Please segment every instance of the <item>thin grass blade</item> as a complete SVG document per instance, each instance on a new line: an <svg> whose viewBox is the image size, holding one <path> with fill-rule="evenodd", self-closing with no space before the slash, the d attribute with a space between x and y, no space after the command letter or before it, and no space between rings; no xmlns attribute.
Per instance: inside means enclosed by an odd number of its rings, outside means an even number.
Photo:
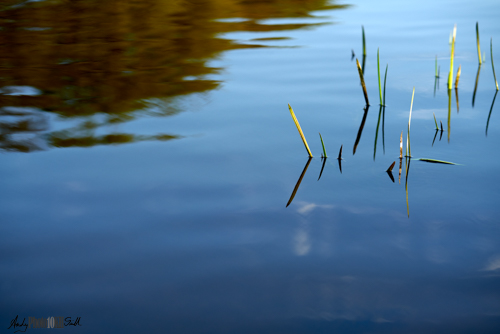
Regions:
<svg viewBox="0 0 500 334"><path fill-rule="evenodd" d="M455 83L455 88L458 88L458 85L461 73L461 65L459 65L459 67L457 71Z"/></svg>
<svg viewBox="0 0 500 334"><path fill-rule="evenodd" d="M419 159L415 159L417 160L432 163L448 164L451 165L457 165L456 163L445 161L433 159L421 158Z"/></svg>
<svg viewBox="0 0 500 334"><path fill-rule="evenodd" d="M379 49L378 47L377 54L377 61L378 77L379 95L380 101L380 105L383 105L382 90L381 84L380 69Z"/></svg>
<svg viewBox="0 0 500 334"><path fill-rule="evenodd" d="M403 131L401 132L400 143L400 159L403 158Z"/></svg>
<svg viewBox="0 0 500 334"><path fill-rule="evenodd" d="M389 167L387 170L387 172L391 172L392 171L394 166L395 166L395 160Z"/></svg>
<svg viewBox="0 0 500 334"><path fill-rule="evenodd" d="M363 24L362 27L362 36L363 56L366 56L366 47L365 32Z"/></svg>
<svg viewBox="0 0 500 334"><path fill-rule="evenodd" d="M304 135L302 131L299 123L297 119L291 106L288 104L289 109L292 117L298 130L302 140L309 155L309 157L313 157L313 156L310 150Z"/></svg>
<svg viewBox="0 0 500 334"><path fill-rule="evenodd" d="M476 36L477 44L478 56L479 64L481 65L482 63L480 47L479 30L478 26L478 22L476 22Z"/></svg>
<svg viewBox="0 0 500 334"><path fill-rule="evenodd" d="M448 80L448 89L451 90L452 88L452 80L453 70L454 56L455 48L456 30L456 26L455 24L453 32L453 36L451 40L451 49L450 66L450 70Z"/></svg>
<svg viewBox="0 0 500 334"><path fill-rule="evenodd" d="M357 58L356 61L356 62L359 74L362 87L364 96L366 103L366 105L369 105L369 101L367 92L364 79L363 72L363 71L359 62Z"/></svg>
<svg viewBox="0 0 500 334"><path fill-rule="evenodd" d="M386 67L384 79L383 97L383 104L384 108L386 104L386 98L385 100L386 94L386 83L388 67L388 63L386 66Z"/></svg>
<svg viewBox="0 0 500 334"><path fill-rule="evenodd" d="M414 97L415 87L413 89L411 104L410 109L408 126L407 141L406 155L410 157L411 157L410 137L410 127L411 121L412 109Z"/></svg>
<svg viewBox="0 0 500 334"><path fill-rule="evenodd" d="M492 66L493 74L495 82L497 92L499 89L498 82L497 82L494 66L493 56L492 47L492 39L491 37L490 44L491 61Z"/></svg>
<svg viewBox="0 0 500 334"><path fill-rule="evenodd" d="M438 72L438 57L436 54L435 63L435 77L437 78L439 77Z"/></svg>
<svg viewBox="0 0 500 334"><path fill-rule="evenodd" d="M327 156L323 140L320 132L319 134L322 146L323 152L324 157L327 158Z"/></svg>

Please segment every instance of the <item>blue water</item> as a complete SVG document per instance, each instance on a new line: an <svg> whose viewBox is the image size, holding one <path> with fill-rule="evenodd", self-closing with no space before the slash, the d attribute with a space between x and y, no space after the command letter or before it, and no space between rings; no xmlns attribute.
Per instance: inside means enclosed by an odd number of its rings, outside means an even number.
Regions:
<svg viewBox="0 0 500 334"><path fill-rule="evenodd" d="M13 318L81 317L79 327L66 326L64 332L121 333L153 332L190 333L497 333L500 329L500 226L498 205L500 122L498 100L493 107L486 136L486 125L495 90L488 43L493 38L494 57L500 69L500 28L497 18L500 6L496 1L422 2L415 3L354 1L346 9L313 11L308 18L270 18L261 24L322 23L305 29L221 32L218 37L244 44L258 43L273 47L229 50L207 59L207 66L221 69L217 73L200 75L205 80L217 80L216 88L164 97L159 93L141 100L131 119L101 126L95 132L96 136L123 133L150 139L121 144L113 140L88 147L57 147L46 138L65 128L68 136L81 137L83 121L101 122L108 117L103 111L80 117L62 115L24 97L21 102L2 90L3 120L14 103L42 115L48 125L40 131L16 134L32 136L39 148L27 154L5 149L0 157L0 325L7 334ZM411 159L406 183L405 162L399 183L399 137L406 134L413 86L415 90L411 126L411 152L413 157L451 161L459 165L433 164ZM352 50L361 61L361 25L365 27L367 46L365 77L371 104L355 155L353 149L365 105ZM455 23L457 27L454 75L461 64L458 113L454 89L448 130L448 98L446 88L450 51L448 39ZM380 48L381 71L388 65L384 134L380 123L375 155L374 144L379 115L376 48ZM307 161L307 155L286 105L292 105L314 155L291 205L285 207ZM3 76L7 86L24 87L25 92L50 96L41 78L39 87L23 75L8 81L11 72ZM480 26L481 50L485 54L473 107L472 100L478 66L475 30L476 20ZM328 157L320 180L322 149L318 133L322 133ZM439 88L434 95L434 68L436 54L440 68ZM446 131L435 140L433 112ZM119 104L117 97L102 91L98 97ZM394 182L384 172L394 160ZM343 144L342 173L335 158ZM178 137L170 140L151 139L161 133ZM256 41L252 39L276 37L287 39Z"/></svg>

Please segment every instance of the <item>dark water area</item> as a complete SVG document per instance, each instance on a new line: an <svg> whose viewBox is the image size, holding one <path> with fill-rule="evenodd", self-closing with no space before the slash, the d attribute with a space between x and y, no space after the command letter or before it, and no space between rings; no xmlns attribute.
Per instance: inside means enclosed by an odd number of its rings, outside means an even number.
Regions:
<svg viewBox="0 0 500 334"><path fill-rule="evenodd" d="M71 318L61 331L80 333L496 333L500 332L500 265L499 172L500 117L490 51L491 38L494 58L500 65L500 5L495 1L383 2L206 0L202 1L8 1L0 3L0 192L0 332L15 333L12 319ZM449 35L457 24L453 78L461 65L459 88L447 91L450 52ZM410 101L415 86L411 125L411 159L399 159L401 132L406 146ZM382 75L388 63L385 109L378 106L377 48ZM314 156L309 159L286 104L291 104ZM355 60L361 61L371 106L366 108ZM478 66L475 23L479 22L482 64ZM361 27L365 29L367 55L363 61ZM457 165L424 162L418 158L444 160ZM328 159L321 159L322 147L318 132L322 135ZM435 131L434 115L443 125L443 131ZM435 78L436 56L441 78ZM32 326L25 331L48 331ZM342 161L336 160L342 144ZM394 161L392 173L385 172Z"/></svg>

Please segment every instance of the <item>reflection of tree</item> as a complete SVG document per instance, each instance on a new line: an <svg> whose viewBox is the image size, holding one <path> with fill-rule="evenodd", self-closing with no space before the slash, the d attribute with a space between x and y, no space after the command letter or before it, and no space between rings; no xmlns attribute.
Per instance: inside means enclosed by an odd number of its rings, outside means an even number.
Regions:
<svg viewBox="0 0 500 334"><path fill-rule="evenodd" d="M235 31L271 31L303 28L308 24L260 24L259 19L287 17L307 17L311 11L338 8L343 6L327 5L327 0L318 0L305 2L296 0L247 1L237 0L185 0L103 1L91 0L81 1L48 0L41 2L26 2L10 0L0 6L0 87L11 86L31 86L41 90L41 94L33 96L0 95L0 107L32 107L67 118L82 117L87 121L90 116L98 114L105 116L102 124L128 122L142 114L141 112L153 98L162 99L164 109L159 108L155 116L168 115L181 111L174 105L175 98L183 95L210 91L220 84L216 81L206 79L206 75L216 73L218 69L209 67L206 63L224 51L237 48L254 47L259 45L239 45L232 41L218 37L220 33ZM4 123L1 129L0 139L5 147L13 129L5 130L4 126L13 127ZM216 19L236 17L248 19L241 22L224 22ZM86 143L102 144L104 138L92 136ZM49 144L54 145L62 141L52 139L61 133L49 135ZM125 140L119 136L107 139L118 143ZM73 136L69 129L63 136L67 140ZM128 134L133 142L137 136Z"/></svg>

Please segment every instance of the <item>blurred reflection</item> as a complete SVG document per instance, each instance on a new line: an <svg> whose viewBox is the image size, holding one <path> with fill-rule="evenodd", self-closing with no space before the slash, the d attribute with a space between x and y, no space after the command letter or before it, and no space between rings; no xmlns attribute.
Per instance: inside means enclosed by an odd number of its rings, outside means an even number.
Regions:
<svg viewBox="0 0 500 334"><path fill-rule="evenodd" d="M230 0L169 1L165 0L125 1L22 1L8 0L0 5L0 116L0 149L27 152L52 146L64 147L127 143L139 140L162 140L175 138L174 135L155 135L146 137L135 134L95 134L92 130L101 129L112 124L129 122L144 115L167 116L183 111L175 98L189 94L208 92L218 87L220 83L206 77L219 71L207 64L221 53L230 49L263 47L257 44L241 44L217 36L223 33L238 31L266 32L305 28L313 24L262 24L259 20L271 18L312 17L311 11L343 8L347 6L331 4L326 0L301 1L285 0L272 0L257 2ZM46 136L36 136L36 132L51 130L49 124L56 119L46 115L56 115L65 120L73 119L77 126ZM10 115L9 108L28 107L37 109L36 113ZM154 108L149 108L152 100L162 102ZM239 20L222 20L229 18L242 18Z"/></svg>

